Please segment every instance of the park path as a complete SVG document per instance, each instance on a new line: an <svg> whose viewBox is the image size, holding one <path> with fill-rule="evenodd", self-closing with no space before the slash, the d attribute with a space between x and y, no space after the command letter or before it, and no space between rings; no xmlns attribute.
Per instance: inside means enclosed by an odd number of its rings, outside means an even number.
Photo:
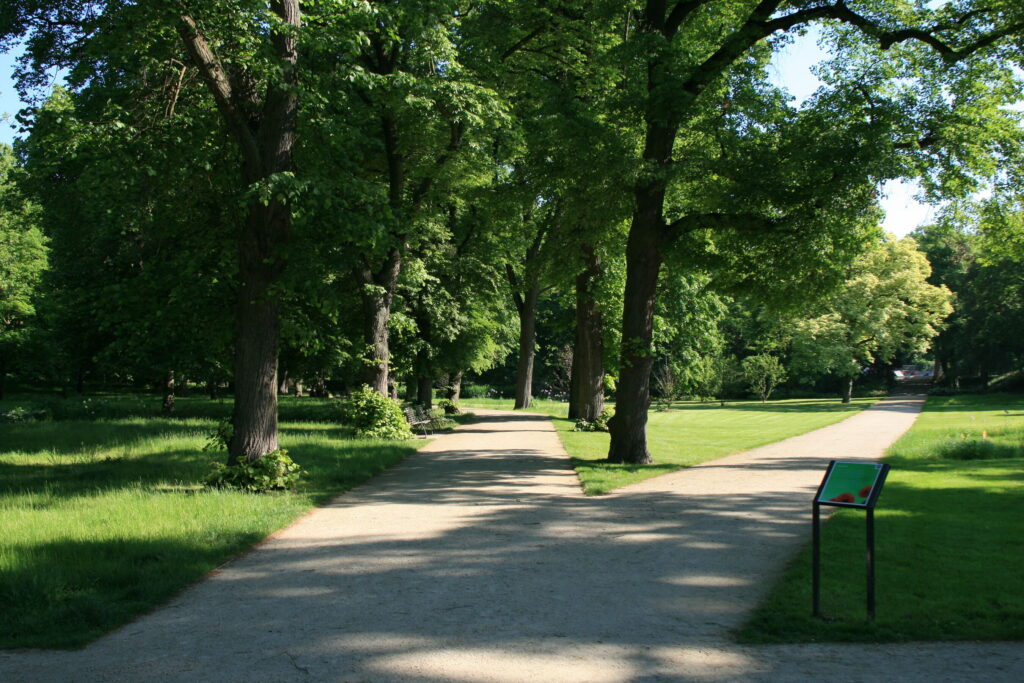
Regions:
<svg viewBox="0 0 1024 683"><path fill-rule="evenodd" d="M809 500L828 459L875 458L917 418L922 396L893 397L834 426L634 485L604 497L584 497L550 421L541 415L479 411L480 419L436 440L400 465L299 520L152 613L76 652L36 651L0 653L0 681L563 681L798 681L816 677L860 681L1019 681L1024 679L1024 646L1018 643L871 645L736 646L728 637L762 597L808 533Z"/></svg>

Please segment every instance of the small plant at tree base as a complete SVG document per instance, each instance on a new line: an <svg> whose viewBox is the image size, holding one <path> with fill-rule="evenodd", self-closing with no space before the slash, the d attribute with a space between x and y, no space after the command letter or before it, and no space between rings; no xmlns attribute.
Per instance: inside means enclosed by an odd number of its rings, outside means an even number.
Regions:
<svg viewBox="0 0 1024 683"><path fill-rule="evenodd" d="M445 415L460 415L462 412L457 402L450 399L441 399L437 402L437 406L442 409Z"/></svg>
<svg viewBox="0 0 1024 683"><path fill-rule="evenodd" d="M582 432L605 432L609 431L608 426L608 422L611 416L608 410L603 410L592 422L584 419L578 419L574 426L573 431Z"/></svg>
<svg viewBox="0 0 1024 683"><path fill-rule="evenodd" d="M409 439L413 436L400 404L396 401L375 391L365 385L341 402L341 420L355 429L356 436L361 438L395 440Z"/></svg>
<svg viewBox="0 0 1024 683"><path fill-rule="evenodd" d="M218 424L216 428L207 434L205 443L202 450L205 452L227 451L233 434L233 426L229 419L222 419Z"/></svg>
<svg viewBox="0 0 1024 683"><path fill-rule="evenodd" d="M240 462L234 465L219 463L212 463L213 470L205 478L205 485L214 488L233 488L255 493L262 493L274 491L294 491L306 473L287 454L287 450L279 449L255 460Z"/></svg>

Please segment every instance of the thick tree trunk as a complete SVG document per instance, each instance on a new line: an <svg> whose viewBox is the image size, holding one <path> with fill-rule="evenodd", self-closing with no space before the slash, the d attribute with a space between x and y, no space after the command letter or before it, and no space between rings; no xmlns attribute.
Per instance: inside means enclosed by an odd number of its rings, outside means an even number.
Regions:
<svg viewBox="0 0 1024 683"><path fill-rule="evenodd" d="M604 410L603 322L594 298L594 291L601 273L600 257L591 245L581 245L585 268L576 278L576 325L570 386L570 399L569 418L593 421Z"/></svg>
<svg viewBox="0 0 1024 683"><path fill-rule="evenodd" d="M237 314L234 378L234 406L232 420L234 431L229 448L229 464L255 460L279 448L277 428L277 374L279 327L278 303L271 290L283 264L274 260L276 247L284 243L290 220L289 208L272 201L268 206L256 201L251 207L248 223L240 241L240 285L236 307Z"/></svg>
<svg viewBox="0 0 1024 683"><path fill-rule="evenodd" d="M532 380L535 362L536 324L537 309L540 292L540 284L536 280L531 282L523 298L523 304L519 309L520 330L519 339L519 350L516 381L514 409L522 409L530 407L532 399Z"/></svg>
<svg viewBox="0 0 1024 683"><path fill-rule="evenodd" d="M417 381L417 401L425 409L430 409L434 406L432 404L433 394L433 381L431 377L419 377Z"/></svg>
<svg viewBox="0 0 1024 683"><path fill-rule="evenodd" d="M608 462L642 464L653 462L646 441L646 426L650 401L650 378L653 361L652 343L653 323L658 276L662 260L664 181L656 181L635 191L636 203L627 244L627 269L625 290L619 378L616 393L616 411L609 423L611 439ZM652 133L648 133L648 147L659 141L668 150L662 150L663 158L667 158L675 135L661 128L662 137L652 142Z"/></svg>
<svg viewBox="0 0 1024 683"><path fill-rule="evenodd" d="M279 324L278 303L272 289L284 267L281 251L287 240L291 218L290 207L275 197L266 202L256 198L249 204L247 219L238 237L239 271L240 283L236 308L233 433L229 448L229 464L255 460L278 449L277 420L277 375ZM244 179L250 188L278 174L292 172L298 103L296 89L298 57L296 34L293 30L274 31L270 39L279 74L272 77L261 105L245 98L250 84L227 68L193 17L182 13L179 30L190 58L210 92L241 153ZM299 0L276 0L269 5L280 20L292 30L302 25Z"/></svg>
<svg viewBox="0 0 1024 683"><path fill-rule="evenodd" d="M366 347L365 369L362 382L383 395L388 395L389 352L388 326L392 302L402 263L401 249L395 248L380 269L374 272L365 261L357 273L363 309L363 340Z"/></svg>
<svg viewBox="0 0 1024 683"><path fill-rule="evenodd" d="M390 297L378 291L364 291L362 297L364 321L363 340L367 348L366 367L363 378L364 383L381 394L387 394L389 350L388 324L390 316Z"/></svg>
<svg viewBox="0 0 1024 683"><path fill-rule="evenodd" d="M460 399L461 391L461 386L463 373L461 370L450 375L450 377L446 392L446 398L456 402Z"/></svg>

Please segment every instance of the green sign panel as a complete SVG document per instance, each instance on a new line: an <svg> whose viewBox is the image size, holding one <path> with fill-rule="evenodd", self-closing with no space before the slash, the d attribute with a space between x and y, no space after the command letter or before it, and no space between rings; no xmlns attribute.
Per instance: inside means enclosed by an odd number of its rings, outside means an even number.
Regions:
<svg viewBox="0 0 1024 683"><path fill-rule="evenodd" d="M873 463L836 461L829 469L816 497L816 502L820 504L857 507L864 508L872 505L877 497L880 476L884 468L883 464Z"/></svg>

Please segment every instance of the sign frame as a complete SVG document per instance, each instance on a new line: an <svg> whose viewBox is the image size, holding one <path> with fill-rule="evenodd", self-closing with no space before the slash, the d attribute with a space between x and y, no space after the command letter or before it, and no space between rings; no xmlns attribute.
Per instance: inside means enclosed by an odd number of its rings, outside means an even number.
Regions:
<svg viewBox="0 0 1024 683"><path fill-rule="evenodd" d="M869 619L874 621L876 615L875 596L874 509L891 467L884 463L857 461L852 462L831 460L813 499L812 508L812 615L821 619L820 590L821 561L820 556L820 509L822 505L866 510L866 536L867 610ZM839 494L844 499L824 498L842 488L847 488L859 481L861 488L852 486L860 494L870 485L865 495L855 495L849 490ZM847 470L841 478L833 482L834 488L827 486L838 464L841 470ZM870 469L874 469L874 477L868 477ZM865 470L858 473L849 470ZM857 498L863 498L863 502L858 502Z"/></svg>

